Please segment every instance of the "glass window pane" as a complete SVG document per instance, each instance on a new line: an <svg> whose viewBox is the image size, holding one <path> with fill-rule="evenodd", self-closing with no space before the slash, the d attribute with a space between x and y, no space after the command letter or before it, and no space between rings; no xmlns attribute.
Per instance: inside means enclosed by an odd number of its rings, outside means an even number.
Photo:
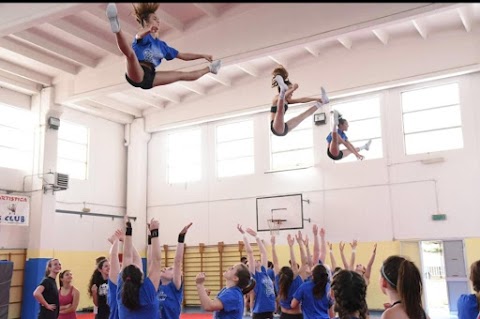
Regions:
<svg viewBox="0 0 480 319"><path fill-rule="evenodd" d="M233 159L229 160L225 160L217 162L218 168L218 177L226 177L242 175L253 174L254 172L254 157L244 157L242 158Z"/></svg>
<svg viewBox="0 0 480 319"><path fill-rule="evenodd" d="M247 138L253 138L253 120L249 120L240 122L226 124L217 126L216 131L217 143Z"/></svg>
<svg viewBox="0 0 480 319"><path fill-rule="evenodd" d="M364 160L368 160L372 159L383 158L383 148L382 141L381 137L376 139L372 139L372 142L368 151L366 150L361 150L359 153L364 156ZM357 161L357 159L355 155L351 154L347 156L338 161L333 161L336 163L341 163ZM358 140L360 141L352 142L352 143L354 147L359 147L365 145L365 143L369 140ZM341 149L343 150L344 148L342 145Z"/></svg>
<svg viewBox="0 0 480 319"><path fill-rule="evenodd" d="M0 146L2 146L28 151L32 150L33 144L33 138L34 140L33 132L29 130L22 130L17 128L13 128L5 126L0 126Z"/></svg>
<svg viewBox="0 0 480 319"><path fill-rule="evenodd" d="M66 159L68 159L85 163L87 162L87 145L84 145L70 142L62 140L58 140L58 157Z"/></svg>
<svg viewBox="0 0 480 319"><path fill-rule="evenodd" d="M57 169L59 173L61 173L68 174L70 178L73 178L82 180L86 180L87 176L87 166L85 162L71 161L71 160L59 158L57 161Z"/></svg>
<svg viewBox="0 0 480 319"><path fill-rule="evenodd" d="M217 160L220 160L236 158L248 156L253 156L254 147L253 143L253 139L246 139L242 140L220 143L222 144L217 144Z"/></svg>
<svg viewBox="0 0 480 319"><path fill-rule="evenodd" d="M271 149L273 153L284 151L297 149L304 148L313 147L313 138L312 129L303 130L299 130L297 126L293 131L289 132L286 136L276 136L271 133Z"/></svg>
<svg viewBox="0 0 480 319"><path fill-rule="evenodd" d="M33 155L31 151L21 151L17 149L7 148L0 146L0 166L2 167L21 170L26 170L33 166L32 159Z"/></svg>
<svg viewBox="0 0 480 319"><path fill-rule="evenodd" d="M31 111L9 106L0 103L0 125L3 125L15 128L31 130L32 126L33 115Z"/></svg>
<svg viewBox="0 0 480 319"><path fill-rule="evenodd" d="M416 133L405 135L405 139L406 153L407 155L431 152L463 148L463 137L461 128L452 128L454 129L449 129L434 131L420 133Z"/></svg>
<svg viewBox="0 0 480 319"><path fill-rule="evenodd" d="M74 142L81 144L88 144L88 128L84 126L65 121L61 121L59 129L58 134L59 139L66 140Z"/></svg>
<svg viewBox="0 0 480 319"><path fill-rule="evenodd" d="M272 154L272 169L274 170L289 169L299 167L311 166L313 163L313 150L311 147L310 149L293 151L274 154Z"/></svg>
<svg viewBox="0 0 480 319"><path fill-rule="evenodd" d="M346 134L350 142L360 140L366 140L377 137L381 137L381 125L380 118L377 117L372 119L348 122L349 126L348 130Z"/></svg>
<svg viewBox="0 0 480 319"><path fill-rule="evenodd" d="M452 83L443 85L413 90L412 91L402 92L402 104L403 112L407 112L426 109L439 106L448 105L459 104L459 100L458 83Z"/></svg>
<svg viewBox="0 0 480 319"><path fill-rule="evenodd" d="M336 109L341 113L343 117L349 121L349 123L357 120L375 117L379 117L380 113L380 101L379 97L374 97L366 99L357 100L341 103L337 103L333 105L332 109Z"/></svg>
<svg viewBox="0 0 480 319"><path fill-rule="evenodd" d="M460 107L458 104L453 106L427 110L411 113L406 113L403 117L404 133L409 133L421 131L425 131L432 130L449 127L457 126L461 126L461 122Z"/></svg>
<svg viewBox="0 0 480 319"><path fill-rule="evenodd" d="M169 166L168 171L168 181L170 184L179 183L193 182L201 180L201 168L199 164L191 164L188 166L183 165L179 166Z"/></svg>

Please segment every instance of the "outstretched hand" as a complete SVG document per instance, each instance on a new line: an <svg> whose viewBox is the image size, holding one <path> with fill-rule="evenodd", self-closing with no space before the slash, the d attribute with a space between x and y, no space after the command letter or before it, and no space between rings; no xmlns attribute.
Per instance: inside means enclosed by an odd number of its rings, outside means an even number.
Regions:
<svg viewBox="0 0 480 319"><path fill-rule="evenodd" d="M289 246L293 246L294 244L294 239L291 234L288 234L287 238L288 244Z"/></svg>
<svg viewBox="0 0 480 319"><path fill-rule="evenodd" d="M213 60L213 59L212 55L205 55L203 56L207 61L212 62Z"/></svg>
<svg viewBox="0 0 480 319"><path fill-rule="evenodd" d="M241 234L245 234L245 232L240 224L237 224L237 228Z"/></svg>
<svg viewBox="0 0 480 319"><path fill-rule="evenodd" d="M203 284L205 281L205 273L203 272L199 272L201 273L198 273L195 279L196 284Z"/></svg>
<svg viewBox="0 0 480 319"><path fill-rule="evenodd" d="M150 226L149 226L151 231L157 229L159 229L159 221L153 218L152 218L150 222Z"/></svg>
<svg viewBox="0 0 480 319"><path fill-rule="evenodd" d="M194 223L190 222L189 224L184 227L180 233L182 236L182 234L186 234L188 230L192 225Z"/></svg>

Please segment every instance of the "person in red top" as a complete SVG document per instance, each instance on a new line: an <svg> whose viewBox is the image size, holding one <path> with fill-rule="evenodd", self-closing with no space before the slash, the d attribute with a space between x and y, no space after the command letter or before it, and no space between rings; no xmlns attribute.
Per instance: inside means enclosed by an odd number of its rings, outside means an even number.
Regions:
<svg viewBox="0 0 480 319"><path fill-rule="evenodd" d="M77 319L76 312L79 302L79 296L80 298L79 290L75 288L72 284L73 276L70 270L66 270L61 272L59 276L60 286L59 293L59 297L60 309L58 319Z"/></svg>

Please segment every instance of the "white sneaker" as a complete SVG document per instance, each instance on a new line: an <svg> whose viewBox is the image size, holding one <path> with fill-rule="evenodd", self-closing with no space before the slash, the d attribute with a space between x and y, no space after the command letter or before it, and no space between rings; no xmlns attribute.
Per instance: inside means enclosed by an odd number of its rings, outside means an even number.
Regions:
<svg viewBox="0 0 480 319"><path fill-rule="evenodd" d="M324 88L325 87L321 87L321 96L322 104L324 105L329 103L330 101Z"/></svg>
<svg viewBox="0 0 480 319"><path fill-rule="evenodd" d="M365 145L365 147L364 145L365 150L369 151L370 146L372 142L371 138Z"/></svg>
<svg viewBox="0 0 480 319"><path fill-rule="evenodd" d="M117 9L115 3L109 3L107 6L106 10L106 14L109 20L112 32L114 33L118 33L120 31L120 27L118 19L118 14Z"/></svg>
<svg viewBox="0 0 480 319"><path fill-rule="evenodd" d="M210 72L214 74L218 74L218 72L221 67L221 60L215 60L217 61L213 61L209 66Z"/></svg>
<svg viewBox="0 0 480 319"><path fill-rule="evenodd" d="M274 79L280 88L281 91L286 92L288 90L288 86L286 85L282 76L278 75L276 75Z"/></svg>

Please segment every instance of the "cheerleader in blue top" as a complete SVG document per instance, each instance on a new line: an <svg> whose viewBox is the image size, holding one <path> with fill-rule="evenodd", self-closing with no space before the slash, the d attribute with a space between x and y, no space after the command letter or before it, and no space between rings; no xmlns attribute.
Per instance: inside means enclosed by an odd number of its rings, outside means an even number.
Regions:
<svg viewBox="0 0 480 319"><path fill-rule="evenodd" d="M312 279L305 282L298 288L294 294L291 304L291 308L296 308L300 303L304 319L329 319L335 315L332 308L333 302L329 295L330 290L329 277L328 271L324 265L318 264L312 269Z"/></svg>
<svg viewBox="0 0 480 319"><path fill-rule="evenodd" d="M473 289L476 292L473 294L462 294L459 298L457 302L458 315L458 319L476 319L479 314L480 306L480 259L471 264L470 270L470 274L469 278L472 283Z"/></svg>
<svg viewBox="0 0 480 319"><path fill-rule="evenodd" d="M327 154L331 159L335 160L339 160L353 153L357 158L358 160L362 160L365 158L358 152L364 149L368 151L370 147L371 141L370 139L365 145L355 148L348 140L348 138L345 133L348 129L349 125L346 119L342 118L342 115L336 110L331 111L331 112L331 131L326 139L328 143ZM340 150L339 147L342 143L347 149L343 150Z"/></svg>
<svg viewBox="0 0 480 319"><path fill-rule="evenodd" d="M252 319L266 319L268 318L273 319L273 314L275 310L275 291L273 282L267 273L268 259L267 252L264 244L253 229L247 227L246 232L255 238L261 254L261 260L257 261L254 259L253 250L250 245L247 237L241 225L237 225L237 229L242 233L247 254L249 271L253 276L256 282L256 285L254 290L255 296L252 314Z"/></svg>
<svg viewBox="0 0 480 319"><path fill-rule="evenodd" d="M118 256L118 246L120 241L123 241L124 235L121 230L117 230L113 235L108 238L108 240L111 244L110 251L109 250L110 269L108 281L108 289L107 302L110 308L109 319L118 319L117 292L117 285L118 277L120 269L120 262Z"/></svg>
<svg viewBox="0 0 480 319"><path fill-rule="evenodd" d="M157 292L160 281L161 253L161 248L158 236L159 222L153 218L150 222L150 227L152 246L152 260L150 269L148 271L148 276L144 276L142 269L142 264L141 259L134 258L134 249L132 239L132 229L130 221L126 223L126 228L124 244L122 269L117 284L117 298L119 319L134 319L155 318L159 318L159 302L157 298Z"/></svg>
<svg viewBox="0 0 480 319"><path fill-rule="evenodd" d="M294 240L290 234L287 237L290 253L291 267L285 266L280 268L275 246L276 242L275 236L271 236L272 257L273 259L275 275L275 285L277 286L278 296L281 312L280 319L302 319L303 315L301 310L298 306L294 308L291 307L291 302L293 298L293 295L297 289L304 281L306 277L306 273L305 269L309 266L303 263L300 270L295 259L295 255L293 250Z"/></svg>
<svg viewBox="0 0 480 319"><path fill-rule="evenodd" d="M213 311L214 313L213 319L243 319L244 299L243 295L251 291L255 286L255 280L251 277L247 266L243 263L239 263L227 269L223 274L226 284L224 288L219 292L214 300L210 299L208 292L204 285L205 279L205 273L200 273L197 275L195 280L201 306L205 311Z"/></svg>
<svg viewBox="0 0 480 319"><path fill-rule="evenodd" d="M106 10L106 14L109 20L112 32L115 33L117 44L121 52L125 55L127 62L126 80L133 86L145 89L150 89L155 86L164 85L178 81L193 81L210 72L217 74L221 66L221 60L213 61L211 55L191 53L183 53L169 46L158 38L158 34L160 23L155 11L159 8L159 3L139 3L134 6L134 15L141 28L134 38L132 45L128 40L121 30L118 18L118 13L115 3L108 3ZM208 66L198 70L185 72L177 71L155 71L155 68L160 64L163 59L171 60L177 58L186 61L204 59L212 63Z"/></svg>
<svg viewBox="0 0 480 319"><path fill-rule="evenodd" d="M178 242L173 267L165 267L161 270L160 283L157 295L159 300L160 312L160 318L165 319L180 319L181 308L183 299L183 293L184 287L182 277L182 264L185 244L184 243L185 236L192 223L190 223L182 229L178 236Z"/></svg>

